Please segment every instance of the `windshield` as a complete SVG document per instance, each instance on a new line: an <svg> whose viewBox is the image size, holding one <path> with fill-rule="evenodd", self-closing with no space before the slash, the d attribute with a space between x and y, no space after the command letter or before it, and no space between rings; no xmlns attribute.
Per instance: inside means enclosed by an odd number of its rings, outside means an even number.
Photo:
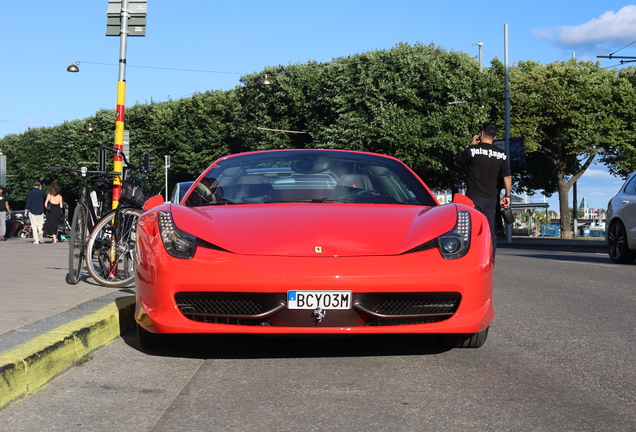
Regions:
<svg viewBox="0 0 636 432"><path fill-rule="evenodd" d="M394 204L433 206L438 205L430 192L415 175L400 162L394 159L377 155L340 151L318 150L291 150L250 153L224 158L212 165L192 190L186 201L187 206L196 206L226 204L261 204L288 202Z"/></svg>

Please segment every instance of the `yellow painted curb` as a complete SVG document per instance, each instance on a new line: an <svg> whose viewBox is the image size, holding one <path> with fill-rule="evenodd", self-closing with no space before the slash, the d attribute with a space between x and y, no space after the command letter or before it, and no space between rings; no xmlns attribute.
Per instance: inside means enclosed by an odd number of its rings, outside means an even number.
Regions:
<svg viewBox="0 0 636 432"><path fill-rule="evenodd" d="M108 343L122 334L133 322L135 295L130 295L119 299L98 311L52 330L0 355L0 409L12 402L36 391L57 375L63 372L88 353Z"/></svg>

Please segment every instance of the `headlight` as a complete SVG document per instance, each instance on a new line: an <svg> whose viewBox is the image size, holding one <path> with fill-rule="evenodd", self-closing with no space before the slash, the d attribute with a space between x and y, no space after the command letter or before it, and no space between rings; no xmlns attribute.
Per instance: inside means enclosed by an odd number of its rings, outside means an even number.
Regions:
<svg viewBox="0 0 636 432"><path fill-rule="evenodd" d="M469 211L461 210L457 214L457 221L455 227L450 231L444 234L438 238L438 246L441 254L444 259L455 259L463 257L468 252L470 245L471 224Z"/></svg>
<svg viewBox="0 0 636 432"><path fill-rule="evenodd" d="M158 217L160 232L163 244L167 252L171 255L177 258L190 259L193 257L196 250L197 241L196 237L177 228L173 220L170 212L166 211L158 211Z"/></svg>

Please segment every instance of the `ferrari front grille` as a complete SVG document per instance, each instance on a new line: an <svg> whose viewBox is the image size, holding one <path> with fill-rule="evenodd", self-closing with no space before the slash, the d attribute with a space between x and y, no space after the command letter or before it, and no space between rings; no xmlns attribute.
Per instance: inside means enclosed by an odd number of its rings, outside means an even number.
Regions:
<svg viewBox="0 0 636 432"><path fill-rule="evenodd" d="M190 314L194 313L198 314L221 315L259 315L264 311L260 304L250 300L219 300L199 299L193 298L191 299L177 299L177 304L180 310L184 314Z"/></svg>
<svg viewBox="0 0 636 432"><path fill-rule="evenodd" d="M285 304L275 298L254 293L176 293L175 300L178 308L185 317L194 321L210 323L241 325L256 325L267 326L271 325L269 318L285 308Z"/></svg>
<svg viewBox="0 0 636 432"><path fill-rule="evenodd" d="M447 320L454 315L458 308L461 300L461 295L457 293L383 293L373 294L369 293L361 296L353 305L354 310L362 315L367 315L366 326L380 326L403 325L431 323Z"/></svg>
<svg viewBox="0 0 636 432"><path fill-rule="evenodd" d="M454 313L458 307L459 299L442 299L440 300L385 300L380 302L374 309L376 313L384 315L418 315L427 314L425 315L448 313Z"/></svg>

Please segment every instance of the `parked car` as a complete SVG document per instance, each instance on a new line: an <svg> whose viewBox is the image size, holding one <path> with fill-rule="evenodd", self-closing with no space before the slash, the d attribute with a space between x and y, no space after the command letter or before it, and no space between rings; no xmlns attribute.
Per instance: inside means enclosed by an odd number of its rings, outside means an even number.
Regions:
<svg viewBox="0 0 636 432"><path fill-rule="evenodd" d="M617 194L609 201L606 219L606 238L608 249L608 253L611 260L616 263L633 263L636 258L636 172L632 172L629 176Z"/></svg>
<svg viewBox="0 0 636 432"><path fill-rule="evenodd" d="M24 210L15 210L8 214L6 218L6 230L5 237L16 237L23 238L32 237L31 225L28 216L24 216Z"/></svg>
<svg viewBox="0 0 636 432"><path fill-rule="evenodd" d="M465 196L457 195L453 202L441 206L429 189L413 171L395 157L353 151L308 149L252 152L223 157L206 169L178 204L160 201L139 217L136 233L136 320L140 343L147 348L160 348L172 334L249 333L263 335L305 335L436 334L447 346L473 348L483 346L494 314L492 300L494 256L487 219Z"/></svg>

